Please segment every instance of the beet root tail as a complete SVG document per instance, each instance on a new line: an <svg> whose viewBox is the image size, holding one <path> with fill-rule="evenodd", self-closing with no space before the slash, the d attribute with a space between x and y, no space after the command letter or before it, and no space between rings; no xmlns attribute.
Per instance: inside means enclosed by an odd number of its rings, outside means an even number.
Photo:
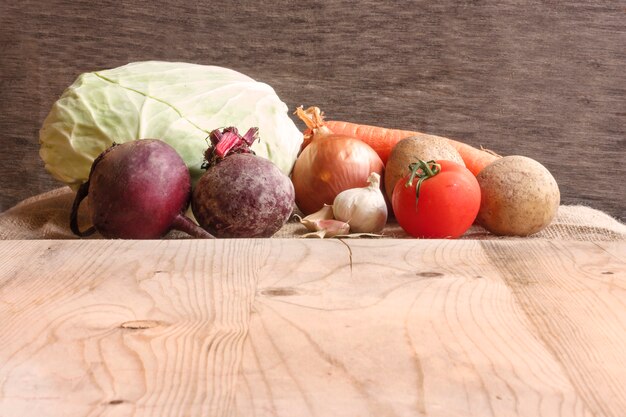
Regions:
<svg viewBox="0 0 626 417"><path fill-rule="evenodd" d="M187 217L181 213L176 216L172 224L172 229L181 231L186 233L195 238L210 239L215 239L215 236L214 236L196 224L191 220Z"/></svg>
<svg viewBox="0 0 626 417"><path fill-rule="evenodd" d="M87 197L89 190L89 180L80 186L78 190L73 203L71 212L70 217L70 228L72 232L76 235L80 237L86 237L91 235L97 230L93 227L91 227L85 231L81 232L78 225L78 213L80 205L83 199Z"/></svg>

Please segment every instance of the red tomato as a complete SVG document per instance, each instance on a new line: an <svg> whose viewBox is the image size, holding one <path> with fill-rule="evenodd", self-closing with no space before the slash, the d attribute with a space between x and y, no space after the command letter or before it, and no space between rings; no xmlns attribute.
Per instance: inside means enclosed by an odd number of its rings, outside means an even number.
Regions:
<svg viewBox="0 0 626 417"><path fill-rule="evenodd" d="M416 198L416 189L419 178L415 177L410 186L405 186L411 175L408 175L397 182L392 193L392 209L399 224L410 236L426 238L456 238L462 235L473 223L479 210L481 198L480 187L474 175L466 168L456 163L445 160L435 162L440 165L440 171L433 176L423 180L419 192L419 198Z"/></svg>

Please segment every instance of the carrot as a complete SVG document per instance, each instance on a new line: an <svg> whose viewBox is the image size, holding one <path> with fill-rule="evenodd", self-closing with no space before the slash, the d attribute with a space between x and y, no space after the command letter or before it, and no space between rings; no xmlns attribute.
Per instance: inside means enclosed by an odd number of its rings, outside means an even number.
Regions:
<svg viewBox="0 0 626 417"><path fill-rule="evenodd" d="M363 141L372 147L378 154L385 164L393 147L401 140L410 136L430 136L423 133L405 130L392 129L381 127L368 125L364 125L342 121L325 121L324 125L328 127L333 133L354 137ZM501 157L491 151L479 149L455 140L444 138L457 149L463 160L466 166L474 175L478 175L481 170L492 162Z"/></svg>

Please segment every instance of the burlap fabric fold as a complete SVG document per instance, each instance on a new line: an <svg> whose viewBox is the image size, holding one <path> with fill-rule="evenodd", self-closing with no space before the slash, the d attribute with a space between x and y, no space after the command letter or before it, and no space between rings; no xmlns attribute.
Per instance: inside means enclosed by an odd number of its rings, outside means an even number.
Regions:
<svg viewBox="0 0 626 417"><path fill-rule="evenodd" d="M0 214L0 239L76 239L69 228L69 219L74 193L66 186L36 196L23 201L12 208ZM559 209L556 217L550 226L536 234L525 238L503 237L494 236L478 226L472 226L461 239L527 239L532 238L589 241L615 241L626 240L626 225L618 221L605 213L586 206L563 206ZM308 232L300 223L293 219L284 226L274 237L279 238L299 238ZM404 238L408 237L397 224L390 222L383 232L383 238ZM82 204L79 214L79 223L84 229L90 225L86 210L86 204ZM171 232L165 238L173 239L189 237L177 232ZM102 238L97 233L89 238Z"/></svg>

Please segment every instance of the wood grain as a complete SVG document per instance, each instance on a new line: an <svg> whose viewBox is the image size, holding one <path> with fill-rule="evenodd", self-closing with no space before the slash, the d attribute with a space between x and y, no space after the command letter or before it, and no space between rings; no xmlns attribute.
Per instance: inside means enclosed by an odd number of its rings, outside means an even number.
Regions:
<svg viewBox="0 0 626 417"><path fill-rule="evenodd" d="M576 248L559 248L559 256L547 256L536 253L547 248L529 246L526 251L520 252L517 246L508 244L493 245L488 242L484 243L491 260L502 272L503 277L534 328L533 332L560 364L578 393L594 415L605 415L620 416L626 409L626 391L623 384L626 379L626 339L626 281L614 278L615 273L623 276L626 271L624 262L626 254L623 250L619 258L599 247L581 251ZM588 390L587 386L602 386L605 394L615 400L607 402L593 390ZM585 340L595 340L600 342L590 350ZM607 363L614 365L599 374L596 370L605 368ZM584 322L594 324L582 327L578 324Z"/></svg>
<svg viewBox="0 0 626 417"><path fill-rule="evenodd" d="M577 0L566 4L534 1L416 1L401 7L393 1L361 1L357 7L349 0L290 2L284 0L247 2L181 0L174 3L158 0L149 2L65 0L0 1L0 72L1 76L0 129L4 152L0 153L0 212L24 198L58 186L44 170L37 153L38 129L54 101L80 73L147 59L179 60L230 67L272 85L291 110L300 105L319 105L333 118L420 131L450 137L503 154L522 154L538 160L551 170L559 183L564 204L586 204L626 220L626 191L623 187L626 128L625 15L623 2L612 0L599 3Z"/></svg>
<svg viewBox="0 0 626 417"><path fill-rule="evenodd" d="M254 241L231 242L223 241L210 247L200 244L171 244L167 241L146 244L103 242L94 244L40 243L21 242L2 245L3 263L0 285L0 313L3 338L0 342L0 416L67 416L120 415L215 416L230 415L243 341L247 332L250 306L254 297L256 260L264 255ZM23 253L30 253L30 259L24 259Z"/></svg>
<svg viewBox="0 0 626 417"><path fill-rule="evenodd" d="M590 257L586 245L568 245L566 249L546 242L524 244L443 242L437 245L400 242L351 242L352 269L336 255L334 263L325 262L318 279L304 278L298 286L284 287L282 273L261 282L244 356L242 382L238 401L239 415L289 415L464 416L563 416L618 415L626 403L622 385L626 380L623 361L625 311L622 294L602 284L603 272L614 271L618 285L625 285L624 245L618 246L622 257L620 261L597 248ZM327 255L305 251L291 255L308 271ZM541 299L519 293L519 286L527 286L530 279ZM560 284L578 287L571 298L553 282L560 279ZM555 313L562 321L541 322ZM607 362L616 365L605 372ZM578 311L580 302L587 308Z"/></svg>
<svg viewBox="0 0 626 417"><path fill-rule="evenodd" d="M420 416L620 416L626 407L626 301L626 243L528 241L314 240L275 239L271 240L85 241L0 241L0 411L0 417L72 415L143 416Z"/></svg>

